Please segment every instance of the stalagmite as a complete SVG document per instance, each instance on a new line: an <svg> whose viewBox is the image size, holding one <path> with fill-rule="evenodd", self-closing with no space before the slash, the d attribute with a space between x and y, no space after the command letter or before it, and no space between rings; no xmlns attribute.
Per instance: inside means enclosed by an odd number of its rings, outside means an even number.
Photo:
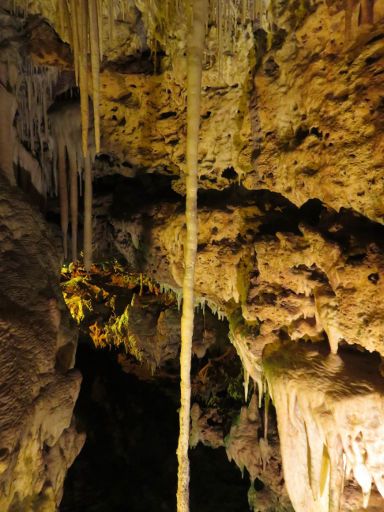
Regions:
<svg viewBox="0 0 384 512"><path fill-rule="evenodd" d="M206 22L208 14L208 0L196 0L191 2L192 10L191 28L188 39L187 110L187 147L186 151L187 163L186 190L186 218L187 234L184 249L183 305L181 327L181 347L180 364L181 390L180 425L179 440L177 452L179 465L178 474L177 507L178 512L189 512L189 461L188 456L190 425L190 412L191 390L190 376L192 349L192 344L194 313L194 288L195 264L197 245L197 177L201 90L202 68Z"/></svg>

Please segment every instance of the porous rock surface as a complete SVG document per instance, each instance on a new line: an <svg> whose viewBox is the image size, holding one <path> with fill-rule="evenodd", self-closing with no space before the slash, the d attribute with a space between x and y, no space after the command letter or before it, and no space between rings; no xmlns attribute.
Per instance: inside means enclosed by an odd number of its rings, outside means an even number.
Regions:
<svg viewBox="0 0 384 512"><path fill-rule="evenodd" d="M258 337L253 333L253 345L260 344L259 357L265 343L273 341L283 328L293 341L304 338L316 341L327 335L332 351L336 352L339 342L359 345L369 350L384 354L383 325L384 312L382 302L384 281L383 274L384 258L381 242L375 243L368 240L355 240L355 236L346 234L338 240L334 235L336 229L343 233L343 226L334 221L324 230L303 224L297 225L297 233L276 231L273 235L262 234L272 215L285 215L280 211L265 212L256 206L232 207L228 204L225 209L202 208L199 212L199 234L196 270L196 292L200 299L228 316L239 307L244 320L250 325L259 325ZM185 218L175 205L157 205L127 221L119 219L113 221L116 245L131 263L135 248L140 251L143 269L156 280L180 291L183 274L183 247L185 235Z"/></svg>
<svg viewBox="0 0 384 512"><path fill-rule="evenodd" d="M267 188L282 194L296 204L301 205L311 198L317 198L336 210L344 207L351 208L378 222L383 222L384 206L382 195L383 185L383 140L382 95L383 80L381 72L384 56L383 32L384 8L382 2L374 2L374 26L358 26L357 17L360 3L354 2L353 30L348 40L345 33L345 12L341 2L311 2L317 7L294 32L285 18L280 19L281 27L286 29L288 34L281 47L267 54L255 76L254 99L256 106L253 134L257 147L254 170L245 177L244 184L250 188Z"/></svg>
<svg viewBox="0 0 384 512"><path fill-rule="evenodd" d="M196 290L199 301L230 320L231 337L247 372L262 387L262 353L268 354L268 344L282 340L327 341L333 353L346 343L384 354L383 267L382 231L368 222L349 231L343 223L344 213L352 226L355 212L374 222L383 224L383 111L382 98L384 53L383 32L384 3L374 1L374 24L358 26L360 2L353 2L352 31L346 35L344 2L310 0L299 5L295 0L277 3L272 38L256 24L239 35L234 52L226 56L224 76L217 75L217 63L206 63L203 77L199 188L222 189L240 181L248 190L267 189L286 198L298 207L315 198L320 200L334 222L326 222L303 215L287 226L285 216L293 214L292 208L251 204L203 205L199 212L200 233L197 260ZM184 194L185 100L185 58L179 55L171 67L167 55L156 62L150 57L139 2L120 20L115 42L105 44L105 58L101 75L101 102L102 148L113 164L98 169L97 177L118 172L128 177L147 172L158 172L174 176L173 189ZM127 218L108 218L113 228L113 242L131 265L179 294L182 283L185 224L182 204L157 202L143 211L139 209ZM38 62L61 63L65 69L71 69L70 56L51 32L47 51L40 56L37 41L48 27L32 27L30 50ZM302 406L293 410L293 427L281 430L282 439L291 434L293 443L302 440ZM381 468L363 469L361 460L354 476L367 496L367 473L380 475ZM332 397L325 415L333 420L352 398L348 396L345 403ZM306 492L313 497L313 489L303 486L299 498L289 483L288 489L297 511L305 510L302 500ZM6 89L0 89L1 110L12 120L14 113ZM346 510L358 510L360 506L350 486L345 490ZM43 2L43 13L57 29L57 16L49 2ZM299 375L292 370L282 384L300 387L303 372ZM279 418L286 413L285 402L275 399ZM305 406L308 421L316 421L317 411ZM12 157L8 155L5 170L12 179ZM372 229L373 237L360 237L365 225ZM342 385L344 377L336 371L330 377ZM379 385L373 398L381 405L382 390ZM243 411L243 426L248 428L248 411ZM374 422L376 417L372 406L368 418ZM326 508L331 502L324 497L321 507ZM7 140L2 136L0 146L4 148ZM52 463L59 473L63 466ZM364 458L360 450L354 456Z"/></svg>
<svg viewBox="0 0 384 512"><path fill-rule="evenodd" d="M336 210L346 206L380 223L384 221L383 186L382 73L384 44L382 39L384 8L381 2L374 2L374 25L358 25L359 2L353 2L352 31L348 37L345 30L345 11L341 2L326 2L310 0L301 11L294 0L279 5L275 8L272 34L267 34L257 22L239 34L232 52L225 56L220 75L217 62L208 59L203 74L201 140L199 162L199 187L222 189L239 180L249 189L265 188L280 193L299 206L312 198L317 198ZM185 103L185 58L180 51L171 64L168 56L158 59L157 68L150 56L140 9L142 5L138 2L138 9L132 5L116 18L114 39L104 41L105 59L101 77L101 119L103 137L102 150L114 156L120 164L114 170L130 176L139 172L163 172L180 177L172 184L177 191L184 192ZM39 2L41 12L57 27L57 13L53 12L48 2ZM56 53L63 65L71 65L57 41L51 41L51 54ZM215 35L209 31L207 48L211 54L215 45ZM42 27L32 30L32 41L37 37ZM43 60L33 45L31 49L37 60Z"/></svg>

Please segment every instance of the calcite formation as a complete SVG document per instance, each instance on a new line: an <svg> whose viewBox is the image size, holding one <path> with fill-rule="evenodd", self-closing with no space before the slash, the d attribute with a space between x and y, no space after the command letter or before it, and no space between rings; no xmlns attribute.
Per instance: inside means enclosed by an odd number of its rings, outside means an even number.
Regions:
<svg viewBox="0 0 384 512"><path fill-rule="evenodd" d="M381 510L383 462L381 458L382 388L380 373L368 370L379 361L362 352L384 354L383 127L384 4L380 1L266 1L267 11L247 21L234 19L243 28L234 32L230 48L220 53L219 20L208 22L202 82L199 163L199 233L195 284L196 304L228 320L231 339L243 363L247 397L249 377L258 384L260 404L267 385L277 411L287 489L296 512L352 511L367 503L372 482L376 488L369 502L370 510ZM54 171L60 147L60 170L71 166L72 190L77 186L77 171L81 170L81 131L76 76L80 79L84 153L88 150L85 121L89 95L93 99L96 134L100 113L101 153L95 165L95 253L101 260L117 252L126 258L127 267L155 283L157 298L139 296L119 309L98 298L90 326L86 301L64 288L71 309L100 345L123 345L154 370L175 358L179 349L178 310L184 273L185 219L181 199L156 198L127 205L115 191L124 179L164 175L178 195L185 195L186 91L185 27L172 24L168 38L155 25L154 2L90 2L101 6L98 35L91 21L90 57L86 55L87 40L76 46L75 34L84 36L79 19L70 18L51 1L17 2L4 0L0 9L0 169L8 181L1 184L1 291L2 387L0 441L1 510L55 510L60 500L65 473L83 442L73 426L72 412L81 377L72 369L76 340L68 324L57 283L58 260L48 232L37 213L8 184L20 185L38 202L68 188ZM265 494L249 493L254 511L286 506L276 442L268 445L254 400L243 409L227 440L227 455L266 484ZM205 412L196 405L192 411L195 438L217 447L224 443L219 431L207 428L218 411ZM205 318L199 314L194 350L202 358L216 335L204 338ZM62 227L67 240L68 206L62 210ZM77 226L77 189L74 193L72 224ZM168 293L174 294L172 305L162 306ZM78 254L73 230L73 259Z"/></svg>
<svg viewBox="0 0 384 512"><path fill-rule="evenodd" d="M71 326L58 284L58 271L60 262L52 233L36 210L27 204L16 189L10 187L2 176L0 191L1 256L0 261L0 315L1 363L0 380L1 384L0 443L1 449L0 480L2 488L0 499L0 510L29 510L38 512L55 510L60 502L67 469L79 452L84 441L84 436L77 433L73 417L73 409L79 391L81 376L73 367L77 340L76 333Z"/></svg>
<svg viewBox="0 0 384 512"><path fill-rule="evenodd" d="M306 422L326 421L331 414L334 422L311 432L312 450L322 451L316 444L325 435L324 430L348 432L354 420L341 417L350 407L357 411L366 398L371 404L356 421L366 426L380 424L375 408L380 411L382 396L380 373L373 378L372 389L362 399L359 389L366 389L359 379L363 378L357 370L359 358L355 354L345 361L335 354L349 345L383 354L383 314L382 310L383 254L380 242L374 243L376 232L356 233L350 231L355 215L324 217L317 227L299 221L293 232L277 232L268 235L264 234L273 217L282 214L281 207L261 205L232 209L228 204L226 209L201 210L196 290L213 310L217 310L229 319L232 341L243 363L247 394L247 380L249 376L258 384L259 394L266 390L263 373L266 372L268 384L278 415L280 436L287 440L289 455L283 453L283 459L294 461L296 445L302 443L301 436L305 430L288 426L301 421L301 408L286 405L296 393L301 396L301 381L307 382L312 394L304 398L307 404L316 403L315 396L333 410L324 413L308 406L305 412ZM151 240L144 266L146 272L170 286L179 288L182 277L183 214L179 213L175 205L154 206L151 211L146 210L146 226L153 226L148 233L139 213L131 223L119 220L115 223L116 245L128 259L133 248ZM340 487L343 456L335 461L336 476L325 474L321 493L311 489L312 503L299 484L307 467L301 459L296 483L286 485L295 510L333 511L342 503L342 510L356 510L360 497L353 481L360 483L368 505L368 482L380 482L382 465L373 455L380 450L379 445L371 448L372 467L365 468L364 447L352 457L355 440L349 449L350 464L355 466L343 497ZM238 426L233 427L232 438L236 441L229 450L229 455L268 485L268 494L273 488L273 480L257 469L263 460L260 450L266 447L257 435L257 417L249 422L248 412L244 408ZM302 340L327 343L330 356L319 356L319 369L316 358L306 346L294 347ZM339 370L345 366L351 384L347 398L322 397L322 378L329 389L348 389L346 374ZM200 428L202 442L217 442L216 435L204 426L205 418L194 410L196 428ZM274 355L274 365L282 364L281 382L270 363L269 352L281 339L289 339L293 345L281 348ZM337 447L331 438L327 448L327 458L338 457ZM380 434L374 429L362 435L380 443ZM375 491L370 502L372 512L382 501ZM293 372L286 372L285 357L289 357ZM295 373L301 357L305 368ZM284 476L290 471L289 462L284 462ZM280 493L275 489L268 499L272 500ZM336 483L329 483L327 478L340 478ZM249 441L248 431L254 433L253 442ZM273 391L279 381L279 395ZM252 457L247 446L253 443ZM324 494L325 485L334 485ZM290 393L291 386L297 386L297 391ZM373 363L366 359L366 367ZM154 215L149 223L148 215Z"/></svg>
<svg viewBox="0 0 384 512"><path fill-rule="evenodd" d="M267 236L262 234L273 215L282 215L278 210L267 212L259 207L231 207L228 203L225 210L203 208L199 213L199 235L197 263L196 291L201 300L229 317L236 308L241 308L241 316L246 323L243 334L256 323L259 331L253 333L253 343L259 343L259 359L265 342L271 342L283 328L292 340L305 338L313 340L321 339L326 334L332 351L337 353L338 343L344 343L362 346L368 350L383 353L383 321L384 315L381 298L383 294L383 253L380 245L366 240L359 241L348 235L348 247L334 236L335 222L324 232L303 223L295 228L299 233L280 232ZM145 271L157 281L180 291L183 272L184 215L177 211L177 205L155 206L131 220L114 220L115 242L120 251L135 265L132 255L142 247L146 247L144 264ZM250 374L256 365L249 363ZM144 225L154 226L148 232ZM150 240L150 245L146 246L146 240Z"/></svg>
<svg viewBox="0 0 384 512"><path fill-rule="evenodd" d="M287 35L281 45L267 54L255 76L254 92L257 107L252 135L257 145L255 169L244 178L244 185L251 188L267 188L282 194L299 206L312 198L317 198L334 209L351 208L378 222L383 223L383 177L382 172L383 164L381 147L383 143L381 106L383 43L380 35L383 29L384 5L374 1L375 25L357 25L358 5L354 4L354 28L350 38L344 33L345 13L340 2L313 2L316 6L295 31L289 25L289 18L280 18L281 27Z"/></svg>
<svg viewBox="0 0 384 512"><path fill-rule="evenodd" d="M272 344L266 347L263 362L269 389L276 407L286 486L296 512L323 512L343 510L356 510L356 500L352 499L353 489L343 495L344 488L354 477L361 489L361 505L367 509L369 502L373 511L380 501L376 492L383 494L383 454L382 439L384 387L378 366L379 360L362 354L343 352L339 355L329 354L324 348L292 343L286 346L279 344ZM370 503L371 488L374 484L375 489Z"/></svg>

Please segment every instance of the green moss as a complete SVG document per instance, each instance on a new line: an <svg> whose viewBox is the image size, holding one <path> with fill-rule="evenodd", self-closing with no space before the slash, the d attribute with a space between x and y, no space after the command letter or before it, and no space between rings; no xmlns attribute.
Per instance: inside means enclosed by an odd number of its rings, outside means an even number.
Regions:
<svg viewBox="0 0 384 512"><path fill-rule="evenodd" d="M244 397L243 376L241 372L237 377L229 378L227 389L228 394L233 400L237 401L242 402L242 401Z"/></svg>
<svg viewBox="0 0 384 512"><path fill-rule="evenodd" d="M117 346L124 345L126 351L135 357L138 361L142 362L143 358L143 354L138 345L136 337L129 331L129 314L131 306L129 304L125 309L122 315L110 319L109 323L105 325L104 330L108 346L109 345Z"/></svg>
<svg viewBox="0 0 384 512"><path fill-rule="evenodd" d="M247 322L243 317L241 308L238 308L229 315L228 319L229 321L230 333L238 335L245 337L249 336L256 337L259 333L259 325L257 321Z"/></svg>

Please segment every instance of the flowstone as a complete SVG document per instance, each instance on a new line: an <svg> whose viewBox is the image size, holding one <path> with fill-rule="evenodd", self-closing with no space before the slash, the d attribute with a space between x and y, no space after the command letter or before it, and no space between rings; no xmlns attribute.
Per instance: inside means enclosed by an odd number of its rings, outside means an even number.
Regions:
<svg viewBox="0 0 384 512"><path fill-rule="evenodd" d="M361 505L371 511L382 510L383 502L378 493L384 496L384 383L379 371L379 359L367 354L347 351L337 355L328 353L324 346L295 343L284 344L277 343L266 346L263 356L264 369L270 393L276 408L285 480L288 492L296 512L328 512L361 510ZM360 491L360 504L355 497Z"/></svg>

